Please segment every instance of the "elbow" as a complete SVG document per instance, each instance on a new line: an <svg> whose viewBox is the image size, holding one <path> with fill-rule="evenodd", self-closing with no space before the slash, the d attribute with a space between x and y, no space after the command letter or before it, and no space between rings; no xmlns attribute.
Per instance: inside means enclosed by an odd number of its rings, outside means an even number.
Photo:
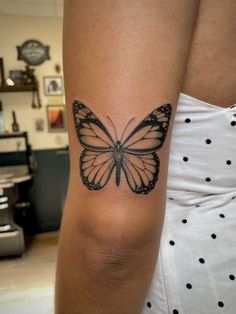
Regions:
<svg viewBox="0 0 236 314"><path fill-rule="evenodd" d="M105 284L107 287L107 284L117 282L126 278L131 278L134 271L137 267L138 262L139 258L139 251L126 245L123 241L115 240L114 242L110 239L105 242L107 243L99 243L92 240L86 239L82 245L80 245L79 266L83 271L87 278L98 284Z"/></svg>
<svg viewBox="0 0 236 314"><path fill-rule="evenodd" d="M127 278L131 279L136 276L138 272L144 271L147 264L147 257L151 260L155 260L159 246L160 230L155 220L144 215L140 218L138 215L129 220L128 214L123 214L109 216L105 215L98 218L93 216L88 219L88 214L84 221L81 217L78 227L77 248L78 266L84 273L89 278L96 282L103 281L107 283L121 280L123 281Z"/></svg>

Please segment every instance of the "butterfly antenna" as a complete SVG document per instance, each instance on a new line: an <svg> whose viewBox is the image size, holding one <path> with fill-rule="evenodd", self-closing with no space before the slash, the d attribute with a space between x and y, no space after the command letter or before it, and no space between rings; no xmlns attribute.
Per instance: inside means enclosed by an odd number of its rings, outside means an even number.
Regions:
<svg viewBox="0 0 236 314"><path fill-rule="evenodd" d="M135 118L134 117L130 119L126 125L121 138L120 142L122 142L124 135L128 127L128 126Z"/></svg>
<svg viewBox="0 0 236 314"><path fill-rule="evenodd" d="M113 122L109 116L106 116L109 121L110 121L114 131L116 139L116 143L118 139L116 130L115 126Z"/></svg>

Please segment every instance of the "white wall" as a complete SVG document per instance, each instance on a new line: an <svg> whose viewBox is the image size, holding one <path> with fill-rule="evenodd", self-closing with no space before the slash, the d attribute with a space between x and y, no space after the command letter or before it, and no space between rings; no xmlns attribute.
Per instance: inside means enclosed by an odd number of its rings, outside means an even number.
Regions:
<svg viewBox="0 0 236 314"><path fill-rule="evenodd" d="M9 70L24 70L26 63L17 60L17 51L16 46L20 45L25 41L29 39L36 39L40 41L44 44L50 46L50 59L40 65L35 67L36 71L35 73L40 85L40 96L42 105L42 109L35 109L31 108L32 96L32 92L4 93L0 93L0 98L3 104L3 112L5 129L11 131L11 124L12 120L11 113L12 109L16 111L17 118L21 131L28 131L30 142L34 149L45 149L65 147L68 143L67 133L49 133L48 128L46 112L46 104L65 104L64 96L55 96L45 97L43 87L43 76L58 75L54 68L56 64L60 64L62 70L62 18L37 17L5 15L0 15L0 57L4 57L5 77L9 76ZM0 140L0 151L11 151L16 149L16 142L12 140L5 141ZM35 130L35 118L44 118L45 129L42 133Z"/></svg>

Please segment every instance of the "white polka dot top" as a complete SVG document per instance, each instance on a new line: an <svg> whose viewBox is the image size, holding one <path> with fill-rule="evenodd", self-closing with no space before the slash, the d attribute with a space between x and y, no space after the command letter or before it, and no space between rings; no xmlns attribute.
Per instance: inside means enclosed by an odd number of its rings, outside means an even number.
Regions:
<svg viewBox="0 0 236 314"><path fill-rule="evenodd" d="M236 314L236 158L236 105L224 108L209 104L184 94L180 94L174 125L170 151L167 187L167 200L165 217L158 260L152 282L145 301L142 314Z"/></svg>

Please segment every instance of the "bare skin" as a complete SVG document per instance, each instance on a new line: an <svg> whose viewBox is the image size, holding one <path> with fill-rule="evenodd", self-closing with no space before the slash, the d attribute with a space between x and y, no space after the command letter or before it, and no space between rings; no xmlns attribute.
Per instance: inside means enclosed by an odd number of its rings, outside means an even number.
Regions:
<svg viewBox="0 0 236 314"><path fill-rule="evenodd" d="M234 39L236 6L234 0L224 2L209 0L202 1L198 12L199 2L190 0L168 1L145 0L141 1L124 0L78 1L67 0L65 4L64 47L64 66L71 164L70 182L63 217L57 267L56 296L56 314L140 314L156 263L164 216L169 151L173 124L179 93L182 92L225 108L236 102L236 70L236 59L233 55L236 49L236 43ZM106 126L108 124L105 116L109 115L115 124L119 139L127 123L132 117L136 118L132 128L158 106L168 103L172 104L172 116L165 143L157 153L160 160L160 169L159 178L154 189L147 195L138 195L131 192L122 172L119 187L116 186L114 172L105 187L98 191L90 191L83 185L79 172L79 159L84 148L79 141L75 129L72 112L72 102L76 99L81 101L93 111Z"/></svg>
<svg viewBox="0 0 236 314"><path fill-rule="evenodd" d="M232 0L221 1L205 0L200 2L198 17L194 32L193 40L183 86L182 91L187 94L221 107L227 107L236 103L236 42L235 38L236 28L236 2Z"/></svg>

